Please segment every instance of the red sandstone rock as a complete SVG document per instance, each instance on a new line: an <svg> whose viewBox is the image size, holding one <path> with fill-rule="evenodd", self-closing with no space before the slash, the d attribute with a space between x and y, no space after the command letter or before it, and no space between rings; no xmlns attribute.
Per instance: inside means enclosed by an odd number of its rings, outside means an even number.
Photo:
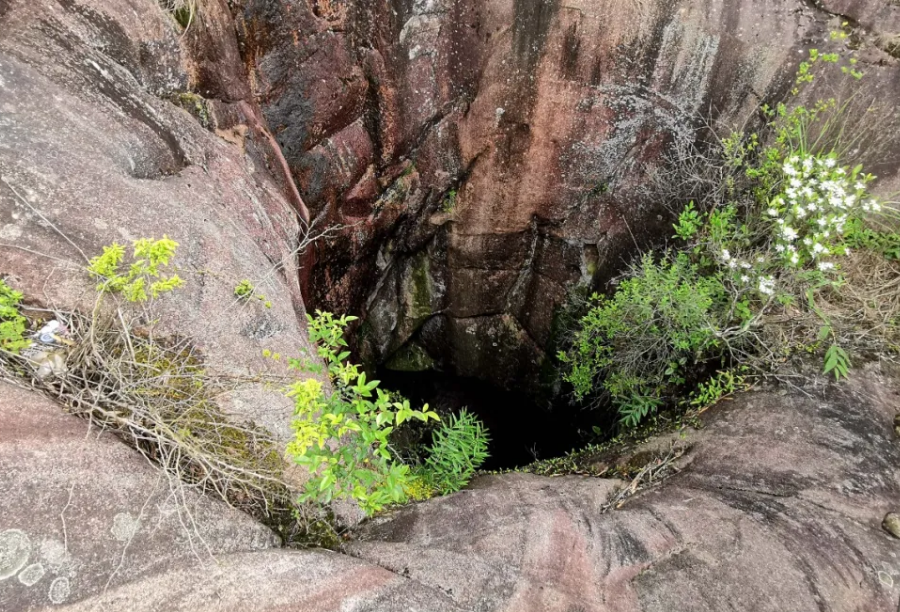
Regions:
<svg viewBox="0 0 900 612"><path fill-rule="evenodd" d="M346 3L339 34L321 36L331 27L327 18L286 2L250 3L242 13L247 23L267 23L265 41L252 54L262 74L278 73L265 88L264 112L281 132L302 191L329 220L349 199L354 213L365 208L357 194L372 187L343 178L361 173L374 160L374 175L387 191L396 187L390 168L409 157L420 180L401 195L400 214L379 222L379 204L374 204L374 222L349 241L338 241L319 252L308 299L317 307L373 317L410 298L392 295L384 288L409 286L414 262L423 251L433 254L431 274L441 269L432 317L467 319L480 339L490 334L489 317L502 314L517 320L528 357L519 362L518 351L500 356L502 370L518 370L518 379L493 381L506 384L533 381L549 341L552 315L574 282L602 283L620 269L639 245L671 231L660 202L646 196L646 177L675 142L690 142L699 119L713 119L730 126L741 125L761 101L783 94L807 46L824 46L829 32L846 20L859 29L869 92L884 100L900 86L896 61L874 44L878 34L900 31L900 8L872 0L830 0L817 9L815 3L756 0L623 5L613 1L436 0L420 3ZM363 347L372 359L383 360L415 337L425 319L418 315L399 325L376 323L379 335ZM324 156L318 143L354 123L348 107L361 119L373 148L350 148L341 156ZM441 366L454 371L475 370L472 364L498 358L487 341L454 346ZM883 177L897 173L889 152L865 160ZM367 102L358 96L356 65L361 67L369 82ZM453 189L453 214L433 224ZM334 72L348 80L340 95L334 93ZM295 31L274 23L274 14L299 27ZM400 274L400 284L387 277Z"/></svg>

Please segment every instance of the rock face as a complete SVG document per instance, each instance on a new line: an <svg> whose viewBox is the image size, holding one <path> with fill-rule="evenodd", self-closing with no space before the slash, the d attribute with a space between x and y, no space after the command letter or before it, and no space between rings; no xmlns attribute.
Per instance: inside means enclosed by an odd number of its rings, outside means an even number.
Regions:
<svg viewBox="0 0 900 612"><path fill-rule="evenodd" d="M156 313L166 332L192 338L212 368L234 374L271 371L274 363L261 357L264 348L290 356L307 347L297 261L300 203L282 166L282 155L262 126L239 53L233 22L224 3L204 2L204 16L182 36L173 17L152 0L93 2L43 0L0 3L0 273L36 307L91 310L96 295L84 268L88 258L98 255L106 244L167 235L181 244L175 261L186 284L176 297L161 299ZM229 399L229 409L287 435L290 409L283 397L250 389ZM261 300L237 301L233 288L247 278L272 305L267 309Z"/></svg>
<svg viewBox="0 0 900 612"><path fill-rule="evenodd" d="M95 293L82 267L106 243L167 234L181 243L178 262L188 287L158 304L166 332L193 337L213 370L238 373L276 367L260 357L263 348L292 355L305 346L303 289L316 305L366 314L364 347L374 358L412 369L437 365L507 385L536 378L552 332L553 312L573 282L600 282L633 246L666 222L641 183L668 147L690 138L694 114L712 108L723 121L740 120L762 99L788 84L797 52L838 21L853 27L873 90L887 100L898 90L893 41L900 28L897 5L874 0L619 2L611 0L394 0L383 2L328 0L203 0L201 16L186 31L154 0L0 0L0 274L25 291L31 308L92 308ZM137 454L40 396L0 384L0 610L170 610L389 611L811 610L894 611L900 590L897 541L880 526L900 498L900 450L891 430L898 399L897 373L868 372L847 388L818 384L790 396L762 390L715 409L674 476L609 513L601 510L620 481L511 475L481 479L471 490L397 511L365 526L344 553L281 550L272 532L219 502L176 487ZM277 431L285 431L289 407L264 390L248 386L228 407ZM298 234L307 203L321 224L347 224L297 270ZM233 289L246 278L273 304L235 301Z"/></svg>
<svg viewBox="0 0 900 612"><path fill-rule="evenodd" d="M236 610L327 611L344 609L355 601L367 601L368 609L390 611L394 601L402 601L408 610L458 610L450 599L377 566L327 551L295 551L278 549L279 539L270 531L240 512L189 489L172 487L164 475L112 436L89 430L86 421L63 414L59 405L38 396L0 383L0 498L0 609L11 612L58 609L98 612L180 610L187 612Z"/></svg>
<svg viewBox="0 0 900 612"><path fill-rule="evenodd" d="M872 95L885 102L898 92L897 62L880 42L900 29L900 5L878 1L826 2L747 0L621 2L617 0L394 0L387 2L252 0L242 5L242 42L249 61L256 69L262 108L315 215L349 227L336 239L318 246L306 297L317 307L364 314L363 345L371 359L406 369L436 366L461 375L481 377L508 387L534 386L553 338L554 314L574 284L603 284L641 244L669 234L669 218L647 185L647 177L672 147L692 141L699 119L741 126L762 101L777 99L788 87L807 47L821 45L844 20L852 27ZM882 177L895 173L896 163L874 169Z"/></svg>
<svg viewBox="0 0 900 612"><path fill-rule="evenodd" d="M900 500L900 448L890 429L899 396L896 374L867 373L848 388L821 384L794 395L765 391L744 395L707 413L707 428L693 436L676 475L605 513L602 509L613 492L630 483L579 477L547 478L518 474L480 478L471 489L394 512L364 526L345 553L279 550L273 534L244 515L190 491L173 496L165 478L117 440L87 429L86 422L63 414L53 402L4 385L0 390L0 494L5 501L0 522L0 609L15 611L47 610L224 611L244 609L300 612L352 610L436 612L509 611L569 612L702 610L895 611L900 590L897 540L881 528L881 520Z"/></svg>
<svg viewBox="0 0 900 612"><path fill-rule="evenodd" d="M466 611L506 610L519 612L721 610L727 609L764 611L869 610L895 611L900 593L900 564L896 540L881 529L881 518L900 500L900 449L889 428L897 400L897 389L870 375L851 390L838 388L810 389L810 397L761 392L744 395L730 405L717 407L683 459L682 472L606 514L600 511L612 490L623 483L579 477L549 478L521 475L481 478L470 490L401 511L367 526L349 552L445 593Z"/></svg>

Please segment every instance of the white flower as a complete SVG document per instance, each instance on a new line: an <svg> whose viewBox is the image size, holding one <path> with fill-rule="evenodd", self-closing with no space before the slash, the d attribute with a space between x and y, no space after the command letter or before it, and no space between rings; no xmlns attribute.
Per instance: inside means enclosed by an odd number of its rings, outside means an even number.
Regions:
<svg viewBox="0 0 900 612"><path fill-rule="evenodd" d="M775 247L776 251L780 253L784 251L785 250L785 246L781 244L777 244Z"/></svg>
<svg viewBox="0 0 900 612"><path fill-rule="evenodd" d="M827 223L827 220L823 218L819 218L817 222L820 227L825 227Z"/></svg>
<svg viewBox="0 0 900 612"><path fill-rule="evenodd" d="M801 180L797 178L793 178L790 182L790 186L795 189L800 189L803 185L803 184Z"/></svg>
<svg viewBox="0 0 900 612"><path fill-rule="evenodd" d="M723 249L722 254L722 258L724 261L728 261L732 258L728 249Z"/></svg>
<svg viewBox="0 0 900 612"><path fill-rule="evenodd" d="M775 283L773 278L770 276L759 278L759 286L758 288L760 292L766 295L772 295L774 292L774 287Z"/></svg>
<svg viewBox="0 0 900 612"><path fill-rule="evenodd" d="M750 279L750 277L746 275L742 275L741 277L741 281L745 283L749 283Z"/></svg>
<svg viewBox="0 0 900 612"><path fill-rule="evenodd" d="M795 265L799 263L799 257L797 253L793 253L790 259L791 263Z"/></svg>
<svg viewBox="0 0 900 612"><path fill-rule="evenodd" d="M811 158L807 157L803 162L803 166L804 170L808 172L812 169L813 165L813 161Z"/></svg>
<svg viewBox="0 0 900 612"><path fill-rule="evenodd" d="M826 251L826 248L821 245L820 243L816 242L817 243L813 244L812 249L811 249L814 255L815 254L822 253Z"/></svg>
<svg viewBox="0 0 900 612"><path fill-rule="evenodd" d="M779 215L779 211L774 208L770 208L767 212L769 216L776 217Z"/></svg>
<svg viewBox="0 0 900 612"><path fill-rule="evenodd" d="M812 245L812 241L811 238L807 237L803 239L803 244L807 246L811 246Z"/></svg>
<svg viewBox="0 0 900 612"><path fill-rule="evenodd" d="M731 269L735 269L737 268L737 264L734 260L730 260L729 262L728 260L728 267Z"/></svg>
<svg viewBox="0 0 900 612"><path fill-rule="evenodd" d="M823 272L834 268L834 264L831 262L820 262L818 265L818 269Z"/></svg>
<svg viewBox="0 0 900 612"><path fill-rule="evenodd" d="M865 189L865 184L861 182L857 182L856 187L857 191L861 191Z"/></svg>
<svg viewBox="0 0 900 612"><path fill-rule="evenodd" d="M789 226L785 226L782 231L784 238L789 241L793 241L798 237L798 233L794 229Z"/></svg>
<svg viewBox="0 0 900 612"><path fill-rule="evenodd" d="M836 160L833 158L829 158L824 161L826 168L834 168L836 164Z"/></svg>

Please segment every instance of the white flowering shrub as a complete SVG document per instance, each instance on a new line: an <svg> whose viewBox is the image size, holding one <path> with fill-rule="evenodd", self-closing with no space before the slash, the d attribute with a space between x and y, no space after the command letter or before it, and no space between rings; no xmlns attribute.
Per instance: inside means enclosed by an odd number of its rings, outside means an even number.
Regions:
<svg viewBox="0 0 900 612"><path fill-rule="evenodd" d="M867 196L867 185L874 177L862 174L860 165L849 172L839 165L834 156L818 157L807 154L793 156L784 163L783 170L787 185L784 192L772 199L766 214L775 221L776 240L775 249L786 266L801 267L813 264L822 272L829 272L836 269L833 259L847 254L847 247L843 240L844 230L848 221L864 212L880 211L880 204Z"/></svg>
<svg viewBox="0 0 900 612"><path fill-rule="evenodd" d="M732 369L766 371L796 351L824 352L824 371L840 378L849 375L850 357L838 343L839 330L821 305L823 299L840 292L845 282L841 265L860 243L875 244L900 256L900 241L863 229L866 217L879 212L883 204L868 193L875 177L847 164L840 147L824 138L834 117L848 108L832 99L807 106L762 108L769 121L770 134L737 134L720 141L715 176L720 181L703 194L704 211L691 202L684 207L674 227L681 246L656 257L647 255L629 271L613 297L598 296L567 349L559 354L577 398L607 397L618 410L624 425L633 426L661 407L670 406L699 388L706 403L711 390L734 387L706 384ZM813 52L798 72L795 92L813 79L812 66L818 62L839 63L838 55ZM841 70L852 78L861 78L852 61Z"/></svg>

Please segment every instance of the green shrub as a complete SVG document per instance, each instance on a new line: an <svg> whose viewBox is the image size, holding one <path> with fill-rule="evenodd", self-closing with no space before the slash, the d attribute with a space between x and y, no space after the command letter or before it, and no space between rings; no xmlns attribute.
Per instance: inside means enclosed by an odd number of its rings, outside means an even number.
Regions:
<svg viewBox="0 0 900 612"><path fill-rule="evenodd" d="M287 394L295 401L294 440L288 445L287 452L300 465L306 468L310 476L300 500L326 504L335 499L355 499L368 514L379 511L387 505L405 503L411 498L429 497L429 482L439 483L443 491L464 486L483 458L484 429L469 417L452 420L450 426L437 430L434 451L440 454L432 463L442 471L434 472L428 463L421 474L415 476L390 445L390 433L410 421L440 421L439 416L426 405L420 410L412 409L408 400L379 388L379 381L369 381L358 366L347 361L350 354L343 336L345 327L356 318L345 316L338 318L329 313L318 312L316 317L308 316L311 341L317 345L317 354L326 365L333 392L328 395L319 381L311 378L294 383ZM296 369L317 372L319 368L291 359L291 366Z"/></svg>
<svg viewBox="0 0 900 612"><path fill-rule="evenodd" d="M434 432L432 443L428 450L428 455L421 477L432 489L442 494L446 494L458 491L469 482L477 470L488 457L489 438L482 423L472 414L464 410L457 415L452 415Z"/></svg>
<svg viewBox="0 0 900 612"><path fill-rule="evenodd" d="M583 319L571 352L559 354L562 361L572 365L565 379L573 384L577 397L590 395L599 379L604 390L608 392L626 424L635 425L661 405L665 397L685 382L686 370L721 347L720 333L727 323L728 293L720 275L705 275L685 252L672 256L666 256L659 262L650 254L646 254L612 297L594 296L594 305Z"/></svg>
<svg viewBox="0 0 900 612"><path fill-rule="evenodd" d="M647 253L627 274L612 297L598 297L575 331L569 350L558 355L567 367L565 377L580 399L599 392L610 398L624 425L633 426L660 407L674 405L685 396L696 408L731 392L745 381L727 373L731 368L769 370L794 351L816 352L829 337L832 341L824 357L824 372L841 379L849 374L850 358L840 342L860 322L847 323L839 301L847 283L840 266L854 248L865 245L893 258L900 240L894 233L869 230L864 220L881 211L883 204L868 193L874 177L846 164L845 116L850 106L831 99L807 106L762 108L769 133L735 134L681 166L681 178L695 192L704 193L702 210L692 201L683 206L674 227L679 246L656 257ZM797 72L797 90L813 79L812 66L818 62L838 63L839 57L813 50ZM852 62L842 71L855 79L861 77ZM720 370L719 374L704 379L703 371Z"/></svg>
<svg viewBox="0 0 900 612"><path fill-rule="evenodd" d="M121 270L125 252L124 246L114 243L103 248L103 254L91 259L88 268L89 272L100 280L96 290L102 293L121 293L129 302L143 302L184 285L184 281L176 274L169 276L162 274L161 269L167 267L179 244L165 236L159 240L143 238L133 242L133 260L126 270Z"/></svg>
<svg viewBox="0 0 900 612"><path fill-rule="evenodd" d="M27 319L19 313L19 305L23 297L22 293L14 290L0 278L0 349L12 353L17 353L22 349L27 347L30 343L24 336L27 328Z"/></svg>

